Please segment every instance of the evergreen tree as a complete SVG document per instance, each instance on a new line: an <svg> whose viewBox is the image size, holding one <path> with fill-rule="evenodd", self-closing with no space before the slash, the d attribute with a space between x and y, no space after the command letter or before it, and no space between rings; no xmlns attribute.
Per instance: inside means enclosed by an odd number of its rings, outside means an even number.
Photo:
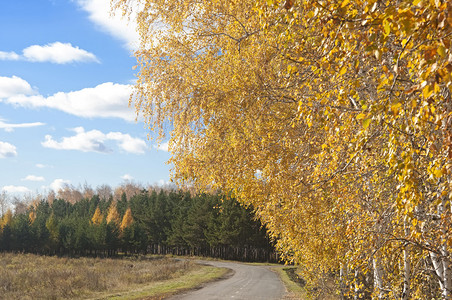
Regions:
<svg viewBox="0 0 452 300"><path fill-rule="evenodd" d="M120 231L118 223L113 222L109 222L106 226L105 239L106 248L109 252L110 256L111 255L120 247Z"/></svg>
<svg viewBox="0 0 452 300"><path fill-rule="evenodd" d="M189 246L184 238L184 225L187 220L187 216L191 203L191 197L189 193L176 193L172 192L168 198L172 204L171 219L171 223L167 233L168 236L167 241L169 245L182 248Z"/></svg>
<svg viewBox="0 0 452 300"><path fill-rule="evenodd" d="M33 236L31 232L30 220L27 214L20 214L14 218L11 224L11 228L13 235L13 249L17 251L26 252L30 250L33 243Z"/></svg>
<svg viewBox="0 0 452 300"><path fill-rule="evenodd" d="M4 251L8 251L12 250L13 238L11 227L9 224L5 224L1 232L1 237L0 250Z"/></svg>
<svg viewBox="0 0 452 300"><path fill-rule="evenodd" d="M183 238L192 249L192 250L196 249L198 251L203 248L207 247L208 243L207 244L206 234L208 230L211 219L211 213L210 208L213 207L210 196L202 194L192 198L191 206L188 211L187 218L182 227L183 234Z"/></svg>
<svg viewBox="0 0 452 300"><path fill-rule="evenodd" d="M120 198L121 199L117 202L117 206L118 212L122 217L124 215L128 207L128 205L127 196L125 192L122 192Z"/></svg>

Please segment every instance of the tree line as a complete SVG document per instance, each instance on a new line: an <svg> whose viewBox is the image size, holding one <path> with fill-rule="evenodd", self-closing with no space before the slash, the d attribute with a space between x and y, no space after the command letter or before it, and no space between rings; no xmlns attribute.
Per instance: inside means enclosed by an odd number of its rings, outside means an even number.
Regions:
<svg viewBox="0 0 452 300"><path fill-rule="evenodd" d="M210 256L214 257L247 261L276 261L277 257L266 234L266 230L259 221L254 218L251 209L243 207L235 200L221 195L203 194L193 195L188 192L170 190L149 190L143 189L128 198L125 191L117 201L111 196L103 199L96 193L90 198L83 198L74 203L58 198L51 201L43 200L32 202L27 208L13 214L10 209L2 216L0 224L0 251L29 252L50 255L62 255L83 256L87 255L106 256L116 255L120 252L127 253L141 253Z"/></svg>

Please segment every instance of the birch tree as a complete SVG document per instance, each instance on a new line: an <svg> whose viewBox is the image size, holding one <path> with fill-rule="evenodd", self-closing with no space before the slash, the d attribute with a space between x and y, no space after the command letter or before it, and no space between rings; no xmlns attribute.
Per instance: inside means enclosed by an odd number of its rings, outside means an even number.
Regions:
<svg viewBox="0 0 452 300"><path fill-rule="evenodd" d="M192 184L200 189L220 189L236 197L245 205L252 204L257 214L269 229L283 258L303 265L303 275L313 283L317 274L341 269L350 294L369 293L376 297L421 298L441 295L445 300L451 296L450 247L452 147L451 54L452 3L440 0L362 1L337 0L305 1L286 0L238 1L215 0L211 1L113 0L112 7L127 14L136 9L141 43L136 53L139 76L130 102L159 141L168 138L175 182ZM369 284L363 275L372 271L376 285ZM437 275L426 278L422 265ZM439 285L439 290L423 288Z"/></svg>

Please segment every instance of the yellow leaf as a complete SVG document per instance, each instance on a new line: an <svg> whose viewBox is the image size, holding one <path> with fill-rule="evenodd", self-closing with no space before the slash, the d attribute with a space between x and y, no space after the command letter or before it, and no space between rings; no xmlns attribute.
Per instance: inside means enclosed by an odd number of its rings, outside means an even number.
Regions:
<svg viewBox="0 0 452 300"><path fill-rule="evenodd" d="M437 178L441 177L442 175L442 170L440 169L434 169L433 172L434 176Z"/></svg>
<svg viewBox="0 0 452 300"><path fill-rule="evenodd" d="M391 107L391 109L394 115L397 115L402 105L401 103L395 103L397 104L393 104Z"/></svg>
<svg viewBox="0 0 452 300"><path fill-rule="evenodd" d="M345 7L350 1L351 0L344 0L341 5L341 8Z"/></svg>
<svg viewBox="0 0 452 300"><path fill-rule="evenodd" d="M430 85L428 85L424 87L422 93L424 98L426 99L430 97L432 95L433 91L433 90Z"/></svg>
<svg viewBox="0 0 452 300"><path fill-rule="evenodd" d="M344 75L346 73L347 69L345 66L343 67L342 67L339 73L340 75Z"/></svg>
<svg viewBox="0 0 452 300"><path fill-rule="evenodd" d="M445 57L446 53L446 51L445 46L444 48L441 44L437 49L437 53L442 57Z"/></svg>
<svg viewBox="0 0 452 300"><path fill-rule="evenodd" d="M440 90L440 86L436 83L434 83L434 90L433 88L434 92L435 93L439 93L441 89Z"/></svg>
<svg viewBox="0 0 452 300"><path fill-rule="evenodd" d="M367 116L365 114L361 113L357 115L356 118L358 120L363 119Z"/></svg>
<svg viewBox="0 0 452 300"><path fill-rule="evenodd" d="M362 120L362 125L364 129L367 129L369 126L371 122L371 119L370 118Z"/></svg>
<svg viewBox="0 0 452 300"><path fill-rule="evenodd" d="M401 43L402 47L406 47L405 46L407 43L407 39L403 39Z"/></svg>
<svg viewBox="0 0 452 300"><path fill-rule="evenodd" d="M389 23L388 19L384 19L383 22L384 34L385 36L389 35L390 31L390 21Z"/></svg>

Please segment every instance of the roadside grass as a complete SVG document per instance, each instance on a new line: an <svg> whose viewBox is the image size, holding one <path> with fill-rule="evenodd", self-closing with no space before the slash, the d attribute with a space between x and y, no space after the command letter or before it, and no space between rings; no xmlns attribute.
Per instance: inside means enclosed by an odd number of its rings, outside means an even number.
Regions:
<svg viewBox="0 0 452 300"><path fill-rule="evenodd" d="M159 297L195 287L204 282L213 280L224 275L228 271L210 266L202 266L187 260L177 260L169 258L148 256L134 259L80 258L73 258L41 256L29 254L20 254L0 253L0 298L5 299L85 299L89 298L98 299L131 299Z"/></svg>
<svg viewBox="0 0 452 300"><path fill-rule="evenodd" d="M296 267L287 267L278 266L271 269L276 272L286 287L288 294L284 299L310 299L309 294L298 279L297 281L293 276Z"/></svg>
<svg viewBox="0 0 452 300"><path fill-rule="evenodd" d="M330 275L320 277L318 282L313 286L307 287L305 280L297 275L297 267L280 266L272 268L279 276L285 285L288 292L288 295L283 298L286 300L301 299L306 300L310 299L317 300L339 300L340 298L336 292L336 286L335 279Z"/></svg>
<svg viewBox="0 0 452 300"><path fill-rule="evenodd" d="M101 295L97 295L93 300L109 299L116 300L139 299L160 299L186 291L198 288L209 282L217 280L227 276L230 270L224 268L220 268L204 265L199 265L199 268L186 273L179 277L174 278L157 282L153 282L144 286L135 287L119 293L105 293Z"/></svg>

